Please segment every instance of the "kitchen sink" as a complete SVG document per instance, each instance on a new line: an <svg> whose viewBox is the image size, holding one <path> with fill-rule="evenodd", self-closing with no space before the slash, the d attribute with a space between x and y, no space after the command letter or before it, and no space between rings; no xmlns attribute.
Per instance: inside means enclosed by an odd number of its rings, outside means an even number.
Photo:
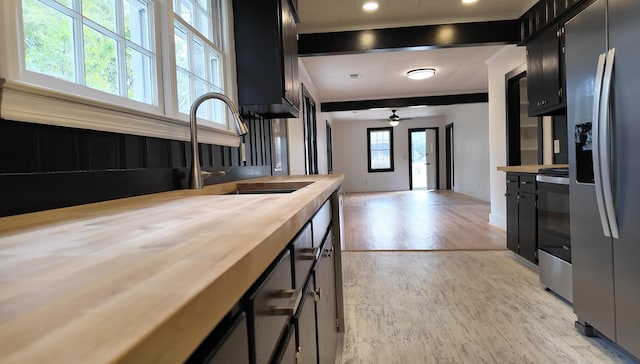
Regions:
<svg viewBox="0 0 640 364"><path fill-rule="evenodd" d="M235 190L227 193L228 195L241 194L285 194L294 192L313 183L309 181L303 182L274 182L252 183L238 183Z"/></svg>

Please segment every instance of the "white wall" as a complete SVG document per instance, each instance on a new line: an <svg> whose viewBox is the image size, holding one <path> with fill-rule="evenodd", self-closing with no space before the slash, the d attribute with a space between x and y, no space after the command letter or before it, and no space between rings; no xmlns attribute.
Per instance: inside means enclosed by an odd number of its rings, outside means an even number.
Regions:
<svg viewBox="0 0 640 364"><path fill-rule="evenodd" d="M446 119L442 116L435 117L415 118L411 120L401 121L399 126L394 127L394 172L368 173L367 142L367 128L388 126L387 123L376 121L353 121L343 122L336 120L333 125L334 172L345 174L345 181L342 188L347 192L398 191L409 189L409 139L408 128L439 127L440 155L440 185L443 189L445 185L444 144L444 127Z"/></svg>
<svg viewBox="0 0 640 364"><path fill-rule="evenodd" d="M489 219L491 224L506 230L506 200L504 196L506 190L505 173L497 171L496 167L506 165L506 112L505 75L518 66L526 62L525 47L507 46L486 62L488 66L489 117L490 175L490 195L491 211Z"/></svg>
<svg viewBox="0 0 640 364"><path fill-rule="evenodd" d="M327 151L326 122L333 123L330 114L320 112L320 100L315 86L302 62L298 60L300 82L304 85L311 97L316 101L317 142L318 158L318 169L320 174L326 174L328 170ZM301 104L300 109L300 118L287 119L288 152L289 170L289 175L305 175L305 163L304 127L303 118L303 109Z"/></svg>
<svg viewBox="0 0 640 364"><path fill-rule="evenodd" d="M487 103L460 105L446 115L446 124L453 123L454 137L454 191L486 201L490 201L490 168L489 145L489 128L488 107Z"/></svg>

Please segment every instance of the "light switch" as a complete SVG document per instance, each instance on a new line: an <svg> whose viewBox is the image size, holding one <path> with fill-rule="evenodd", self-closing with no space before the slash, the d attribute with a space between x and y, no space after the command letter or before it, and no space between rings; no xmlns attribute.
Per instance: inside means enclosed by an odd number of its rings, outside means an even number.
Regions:
<svg viewBox="0 0 640 364"><path fill-rule="evenodd" d="M556 139L553 142L554 150L554 154L559 154L560 152L560 140Z"/></svg>

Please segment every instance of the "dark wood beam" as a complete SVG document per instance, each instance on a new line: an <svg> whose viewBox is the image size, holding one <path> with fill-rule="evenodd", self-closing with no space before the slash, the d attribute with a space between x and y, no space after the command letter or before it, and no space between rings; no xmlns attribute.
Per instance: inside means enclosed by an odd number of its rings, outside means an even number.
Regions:
<svg viewBox="0 0 640 364"><path fill-rule="evenodd" d="M347 111L356 110L362 110L385 107L394 108L423 105L432 106L438 106L459 104L480 103L488 102L488 93L474 93L470 94L463 94L415 97L385 99L330 102L321 103L321 112L328 112Z"/></svg>
<svg viewBox="0 0 640 364"><path fill-rule="evenodd" d="M418 26L364 30L323 33L300 34L298 42L299 56L309 56L339 54L362 53L378 51L416 50L449 47L456 47L480 45L517 44L520 40L520 23L518 19L510 20L448 24Z"/></svg>

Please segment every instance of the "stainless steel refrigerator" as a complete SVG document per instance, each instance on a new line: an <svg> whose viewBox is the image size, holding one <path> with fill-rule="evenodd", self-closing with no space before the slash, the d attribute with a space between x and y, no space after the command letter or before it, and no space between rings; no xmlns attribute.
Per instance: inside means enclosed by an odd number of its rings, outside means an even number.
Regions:
<svg viewBox="0 0 640 364"><path fill-rule="evenodd" d="M574 311L578 318L576 327L589 331L594 328L640 359L640 0L598 0L571 20L565 27L566 39L567 110L569 131L570 194Z"/></svg>

